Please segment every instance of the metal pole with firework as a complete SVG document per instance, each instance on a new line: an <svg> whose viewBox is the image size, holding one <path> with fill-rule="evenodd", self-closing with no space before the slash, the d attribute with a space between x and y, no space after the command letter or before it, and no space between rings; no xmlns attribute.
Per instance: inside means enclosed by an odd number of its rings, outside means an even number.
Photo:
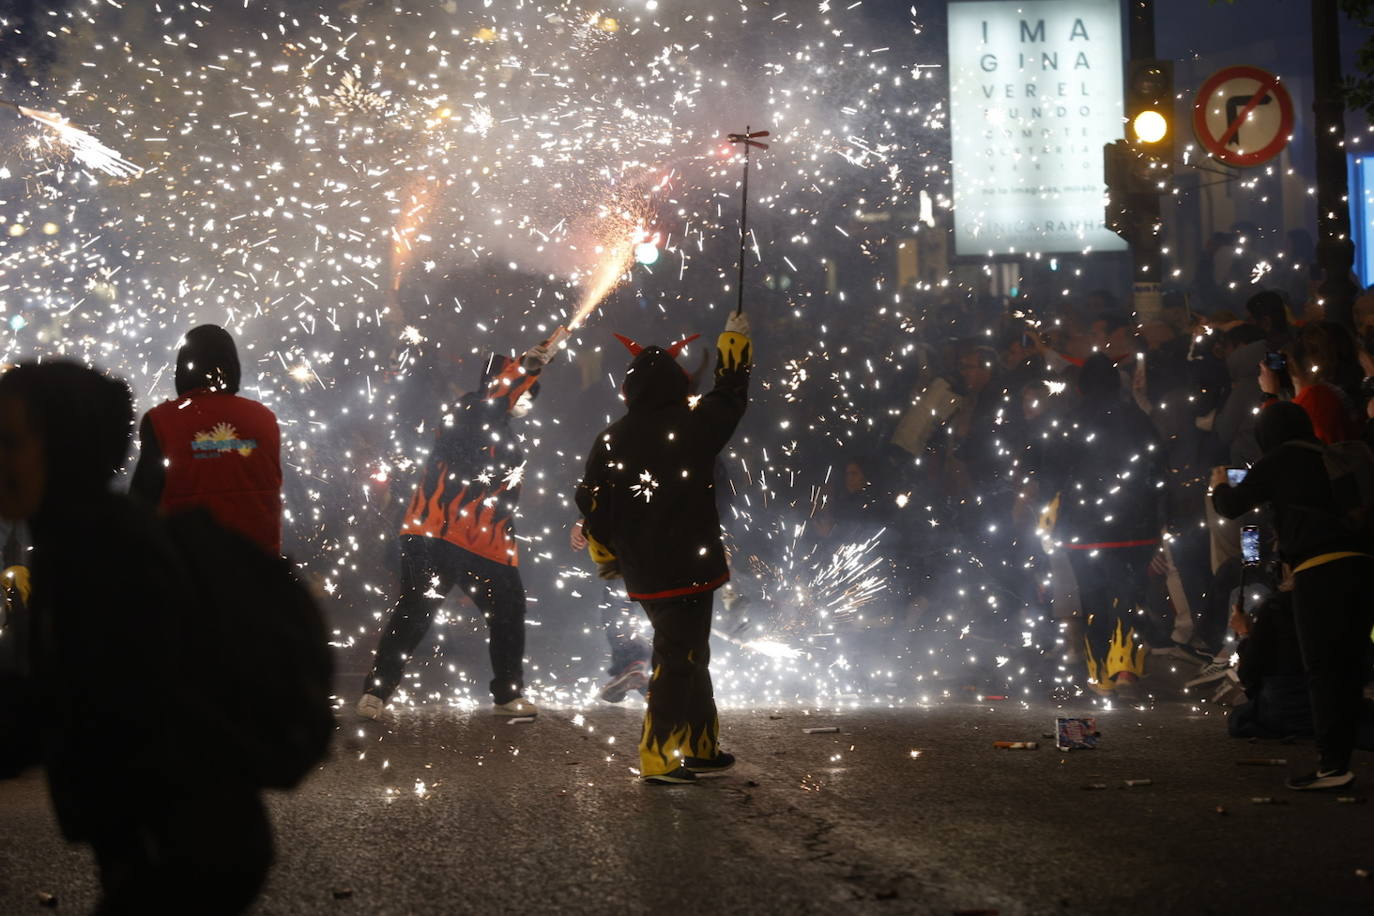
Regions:
<svg viewBox="0 0 1374 916"><path fill-rule="evenodd" d="M140 176L143 172L142 168L120 156L118 152L108 147L58 114L29 108L7 100L0 99L0 105L12 109L21 116L37 122L50 129L58 140L74 158L88 167L118 178L132 178Z"/></svg>
<svg viewBox="0 0 1374 916"><path fill-rule="evenodd" d="M742 188L741 220L739 258L737 314L741 314L743 309L743 301L745 262L748 233L747 216L748 184L751 148L768 149L770 144L757 142L756 138L769 136L769 131L752 132L748 125L744 133L731 133L727 135L730 143L743 143L745 154Z"/></svg>

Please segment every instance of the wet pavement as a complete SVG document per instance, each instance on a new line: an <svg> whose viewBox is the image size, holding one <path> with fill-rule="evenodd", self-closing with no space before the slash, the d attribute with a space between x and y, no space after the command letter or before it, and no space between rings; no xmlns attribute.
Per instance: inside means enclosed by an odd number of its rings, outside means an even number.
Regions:
<svg viewBox="0 0 1374 916"><path fill-rule="evenodd" d="M1054 716L1086 711L1004 701L866 710L730 709L722 713L724 745L742 759L731 775L685 787L645 787L632 774L640 711L635 706L545 711L535 723L510 725L485 712L432 707L391 715L380 727L347 717L333 759L294 794L273 798L279 860L255 914L636 913L656 911L788 913L1374 913L1374 854L1374 819L1370 805L1286 791L1282 779L1313 762L1311 746L1230 740L1219 717L1178 703L1099 713L1100 748L1061 754L1048 739ZM58 912L85 913L96 900L89 856L60 841L39 777L0 784L0 913L40 912L39 893L56 895ZM1374 794L1371 754L1356 758L1359 780ZM1000 750L993 741L1038 741L1039 750ZM1239 765L1250 758L1287 758L1288 767ZM802 729L828 726L840 732L808 735Z"/></svg>

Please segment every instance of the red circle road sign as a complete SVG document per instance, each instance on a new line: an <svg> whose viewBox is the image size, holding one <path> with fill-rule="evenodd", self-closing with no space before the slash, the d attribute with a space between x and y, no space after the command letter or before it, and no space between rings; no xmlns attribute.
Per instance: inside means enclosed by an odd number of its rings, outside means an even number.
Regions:
<svg viewBox="0 0 1374 916"><path fill-rule="evenodd" d="M1193 110L1194 132L1202 146L1217 160L1236 167L1257 166L1277 156L1288 143L1294 127L1294 109L1291 97L1277 76L1261 69L1248 66L1234 66L1222 69L1209 78L1198 91Z"/></svg>

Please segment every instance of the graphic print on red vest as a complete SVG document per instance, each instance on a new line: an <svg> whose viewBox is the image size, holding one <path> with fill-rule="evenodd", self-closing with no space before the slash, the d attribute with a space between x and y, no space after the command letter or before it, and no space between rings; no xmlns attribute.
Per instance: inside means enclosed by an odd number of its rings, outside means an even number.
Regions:
<svg viewBox="0 0 1374 916"><path fill-rule="evenodd" d="M211 429L195 433L192 442L192 448L195 459L208 459L219 458L227 452L235 452L244 457L251 455L258 447L257 439L242 439L233 425L226 422L219 422Z"/></svg>
<svg viewBox="0 0 1374 916"><path fill-rule="evenodd" d="M263 404L228 393L201 390L159 405L148 412L165 461L165 480L159 508L166 513L190 507L205 507L221 524L246 536L274 553L280 554L282 501L281 494L280 435L275 415Z"/></svg>

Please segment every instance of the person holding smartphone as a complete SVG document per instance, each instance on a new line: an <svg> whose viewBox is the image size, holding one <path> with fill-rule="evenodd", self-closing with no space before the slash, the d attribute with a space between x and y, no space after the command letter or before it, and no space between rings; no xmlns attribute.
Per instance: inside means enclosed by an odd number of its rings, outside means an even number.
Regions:
<svg viewBox="0 0 1374 916"><path fill-rule="evenodd" d="M1279 399L1291 382L1292 400L1308 413L1318 440L1328 444L1356 439L1360 436L1353 411L1341 389L1320 379L1320 368L1309 348L1300 337L1291 342L1283 351L1268 351L1259 366L1259 384L1267 399Z"/></svg>
<svg viewBox="0 0 1374 916"><path fill-rule="evenodd" d="M1361 443L1343 443L1339 456L1329 456L1320 444L1308 413L1295 402L1274 402L1261 411L1255 432L1264 454L1238 485L1230 485L1225 466L1212 470L1212 503L1219 514L1234 520L1259 505L1272 506L1280 560L1293 570L1294 617L1305 668L1320 758L1314 771L1288 780L1288 787L1298 790L1340 789L1355 780L1350 765L1359 717L1370 632L1374 625L1374 602L1369 602L1364 586L1374 574L1374 542L1362 512L1360 495L1350 487L1361 477L1374 480L1374 453ZM1328 458L1338 458L1350 471L1333 479L1328 470Z"/></svg>

